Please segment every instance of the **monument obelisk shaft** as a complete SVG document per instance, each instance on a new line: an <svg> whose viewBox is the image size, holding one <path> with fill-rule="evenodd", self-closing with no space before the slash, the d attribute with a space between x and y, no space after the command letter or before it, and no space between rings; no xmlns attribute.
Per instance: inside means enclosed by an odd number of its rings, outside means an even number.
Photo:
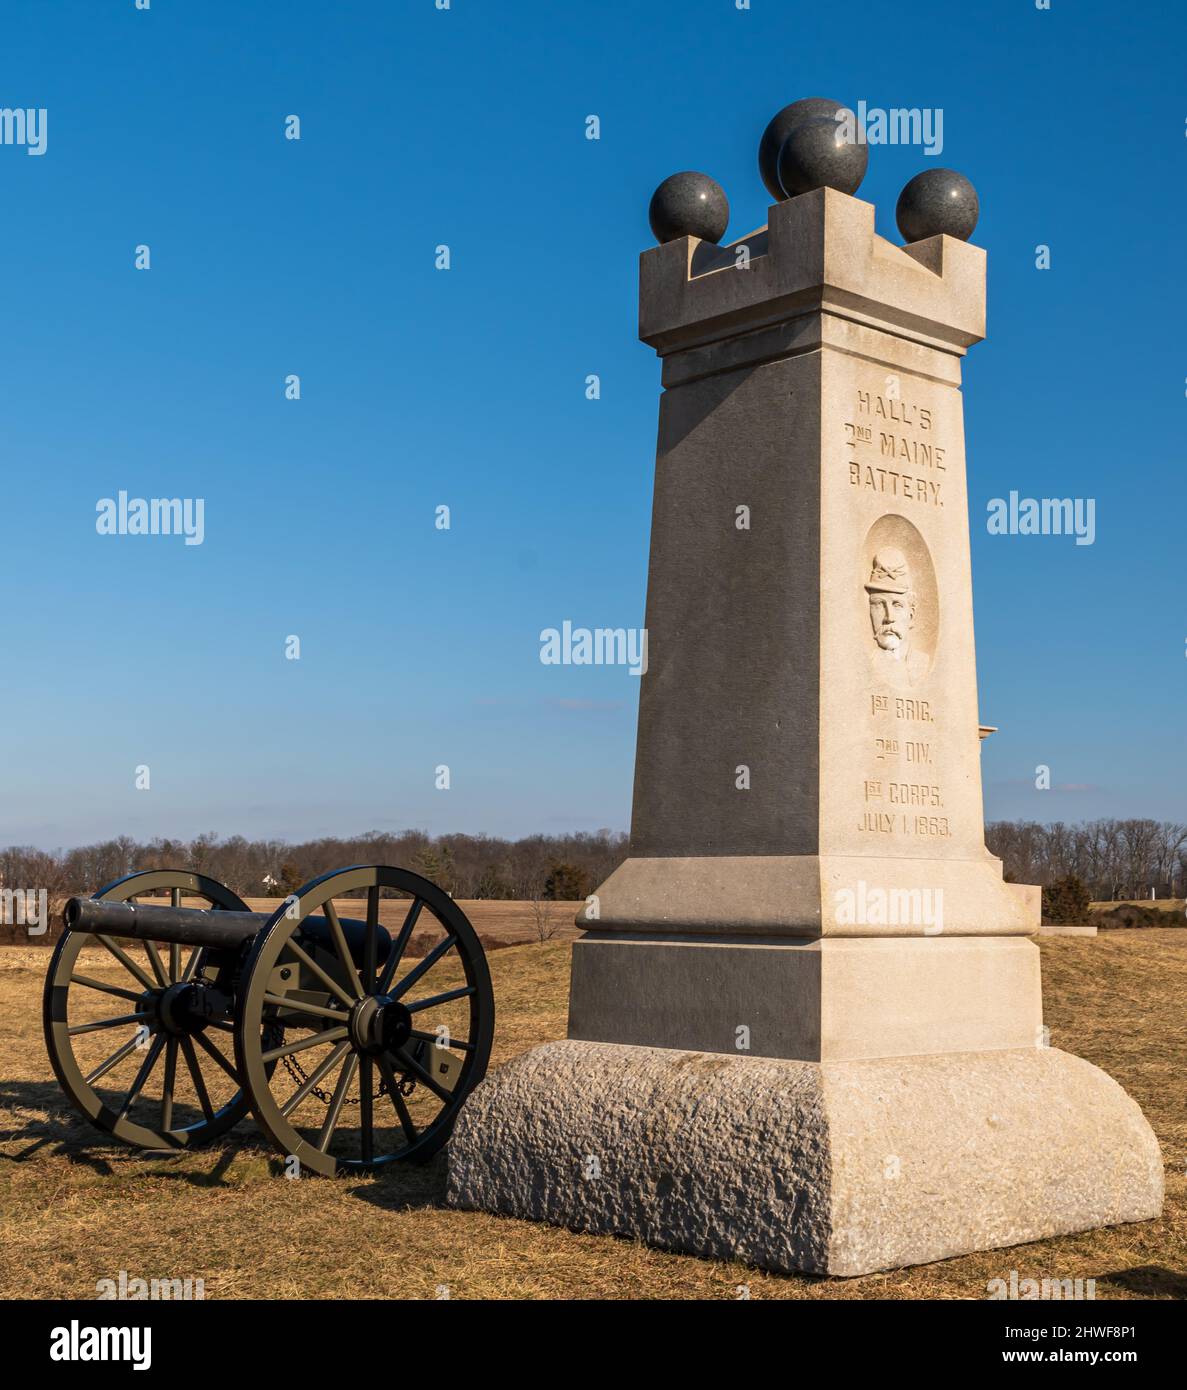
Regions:
<svg viewBox="0 0 1187 1390"><path fill-rule="evenodd" d="M642 254L640 334L664 359L647 609L650 660L641 693L630 857L596 894L574 955L570 1037L732 1053L740 1025L758 1054L816 1060L1032 1045L1042 1026L1035 916L984 847L960 372L962 356L984 333L985 252L944 235L901 250L874 234L874 207L828 188L774 205L769 227L727 249L678 240ZM738 999L767 971L784 1003L738 1017ZM748 954L717 951L712 989L703 985L708 942L751 941ZM981 1007L971 1011L966 996L975 980Z"/></svg>

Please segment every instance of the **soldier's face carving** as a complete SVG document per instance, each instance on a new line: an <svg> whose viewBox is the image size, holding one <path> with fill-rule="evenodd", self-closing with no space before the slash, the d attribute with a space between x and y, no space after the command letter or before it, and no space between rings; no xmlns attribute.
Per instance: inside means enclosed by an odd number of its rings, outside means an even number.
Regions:
<svg viewBox="0 0 1187 1390"><path fill-rule="evenodd" d="M914 595L874 591L869 594L870 617L875 639L879 647L890 652L899 652L906 642L914 622L915 608Z"/></svg>

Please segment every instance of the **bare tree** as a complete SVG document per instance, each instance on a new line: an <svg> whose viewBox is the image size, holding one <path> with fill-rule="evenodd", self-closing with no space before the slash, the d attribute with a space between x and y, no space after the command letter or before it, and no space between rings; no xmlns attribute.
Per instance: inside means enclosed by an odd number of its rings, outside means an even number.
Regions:
<svg viewBox="0 0 1187 1390"><path fill-rule="evenodd" d="M527 903L536 939L541 942L549 941L555 934L559 924L554 914L555 904L545 896L545 885L546 873L543 868L539 868L525 875L522 880L522 900Z"/></svg>

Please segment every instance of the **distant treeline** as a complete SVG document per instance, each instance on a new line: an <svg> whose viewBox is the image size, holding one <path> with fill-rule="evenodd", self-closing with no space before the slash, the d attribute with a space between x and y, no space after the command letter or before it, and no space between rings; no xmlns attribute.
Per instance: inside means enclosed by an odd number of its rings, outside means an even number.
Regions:
<svg viewBox="0 0 1187 1390"><path fill-rule="evenodd" d="M349 838L325 838L297 844L204 834L190 841L158 838L143 844L127 836L66 851L49 852L15 846L0 850L0 889L45 890L52 905L74 893L86 893L138 869L183 868L202 872L228 885L242 897L281 896L321 873L356 863L384 863L412 868L461 898L579 900L600 885L627 855L627 835L606 830L553 836L537 835L517 840L461 834L435 836L412 830L394 834L373 832ZM986 844L1002 861L1007 880L1046 885L1074 874L1097 900L1183 895L1187 884L1187 825L1136 819L1094 821L1075 825L1009 821L990 822L986 828Z"/></svg>
<svg viewBox="0 0 1187 1390"><path fill-rule="evenodd" d="M190 841L160 838L144 843L124 837L66 851L48 852L16 846L0 850L0 889L47 890L51 904L87 892L140 869L183 868L211 876L244 897L282 896L327 870L363 863L381 863L411 868L461 898L514 899L578 899L593 891L625 857L627 836L604 830L593 834L541 835L515 840L460 834L432 836L418 830L391 834L372 832L349 838L325 838L297 844L204 834Z"/></svg>
<svg viewBox="0 0 1187 1390"><path fill-rule="evenodd" d="M1072 875L1080 880L1092 899L1113 901L1132 898L1168 898L1184 896L1187 879L1187 825L1143 819L1104 819L1076 824L997 821L986 825L986 843L991 852L1002 859L1004 874L1008 881L1048 885Z"/></svg>

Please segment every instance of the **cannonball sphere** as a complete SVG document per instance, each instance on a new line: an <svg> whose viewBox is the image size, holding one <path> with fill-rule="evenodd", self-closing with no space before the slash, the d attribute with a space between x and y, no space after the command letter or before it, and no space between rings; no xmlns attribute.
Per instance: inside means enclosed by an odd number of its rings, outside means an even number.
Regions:
<svg viewBox="0 0 1187 1390"><path fill-rule="evenodd" d="M905 242L909 244L940 234L944 234L967 241L976 227L979 215L979 201L972 183L958 172L944 168L933 168L921 172L909 181L900 194L896 209L896 221Z"/></svg>
<svg viewBox="0 0 1187 1390"><path fill-rule="evenodd" d="M719 242L728 225L729 205L724 191L718 183L707 175L692 170L671 175L659 185L652 197L649 209L649 223L656 239L661 245L688 235L714 243Z"/></svg>
<svg viewBox="0 0 1187 1390"><path fill-rule="evenodd" d="M793 197L824 186L848 194L854 194L864 178L868 164L868 147L865 143L846 139L843 127L831 115L806 120L793 127L779 152L776 171L785 197Z"/></svg>
<svg viewBox="0 0 1187 1390"><path fill-rule="evenodd" d="M777 168L779 153L788 136L795 127L805 121L826 117L833 119L838 110L846 109L843 103L830 99L814 97L797 100L780 110L769 122L760 141L758 156L759 172L765 187L774 200L783 201L786 196L779 182Z"/></svg>

